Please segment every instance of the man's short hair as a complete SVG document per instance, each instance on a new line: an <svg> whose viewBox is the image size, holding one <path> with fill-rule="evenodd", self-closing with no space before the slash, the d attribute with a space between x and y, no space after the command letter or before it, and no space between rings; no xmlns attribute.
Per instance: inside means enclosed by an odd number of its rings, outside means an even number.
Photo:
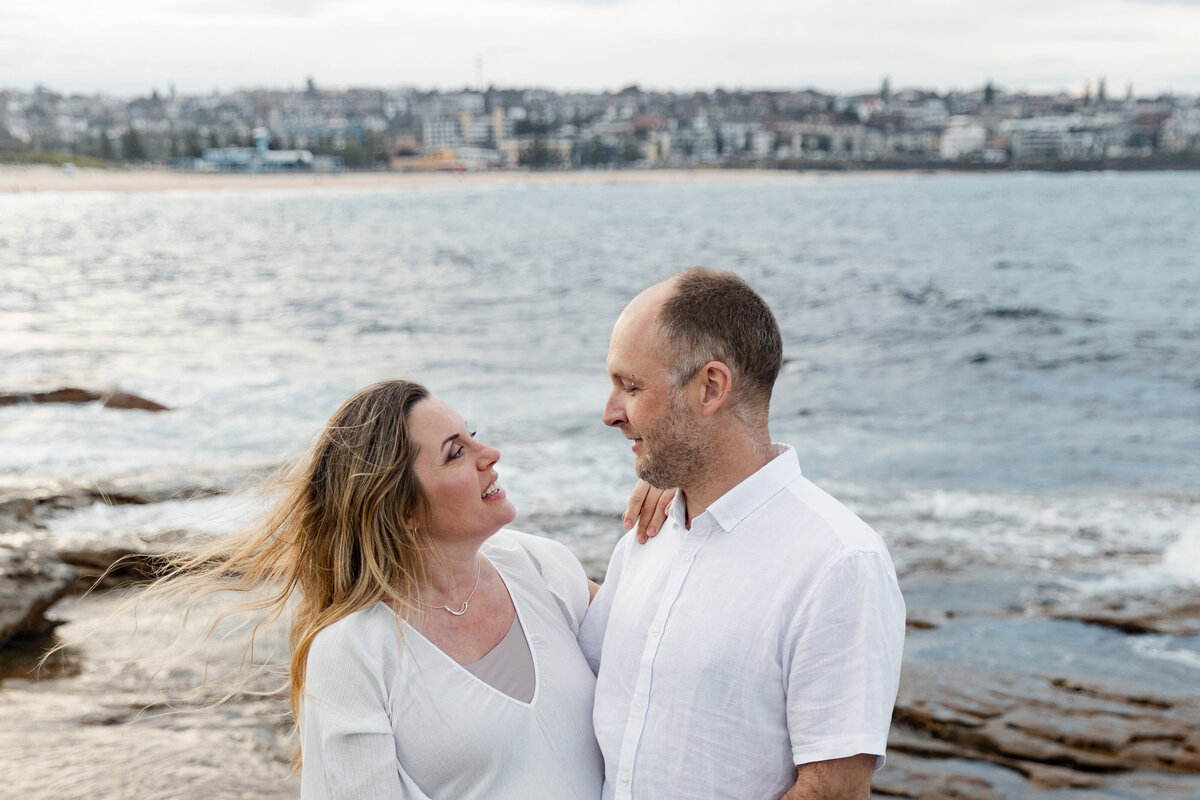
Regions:
<svg viewBox="0 0 1200 800"><path fill-rule="evenodd" d="M782 364L782 344L780 331L774 316L764 300L743 280L732 272L694 266L674 276L674 292L664 303L658 315L660 341L665 361L671 365L676 387L682 387L709 361L719 361L727 365L734 376L734 403L739 405L744 401L756 401L766 405Z"/></svg>

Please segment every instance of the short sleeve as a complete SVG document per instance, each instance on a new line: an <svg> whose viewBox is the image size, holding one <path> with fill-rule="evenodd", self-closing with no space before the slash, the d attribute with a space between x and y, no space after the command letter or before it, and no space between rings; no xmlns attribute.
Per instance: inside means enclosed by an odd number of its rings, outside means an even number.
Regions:
<svg viewBox="0 0 1200 800"><path fill-rule="evenodd" d="M899 680L905 624L905 607L889 559L874 551L856 551L841 556L828 567L793 618L785 642L784 660L787 698L787 721L796 765L866 753L877 755L877 768L883 764L888 733Z"/></svg>
<svg viewBox="0 0 1200 800"><path fill-rule="evenodd" d="M298 719L301 743L301 800L385 800L389 799L428 800L402 770L398 762L383 676L382 646L397 647L397 640L366 634L348 618L321 631L314 640L307 659L305 687Z"/></svg>
<svg viewBox="0 0 1200 800"><path fill-rule="evenodd" d="M573 632L577 634L590 600L590 594L587 577L578 559L561 543L548 538L505 529L504 533L510 537L529 555L546 586L556 599Z"/></svg>

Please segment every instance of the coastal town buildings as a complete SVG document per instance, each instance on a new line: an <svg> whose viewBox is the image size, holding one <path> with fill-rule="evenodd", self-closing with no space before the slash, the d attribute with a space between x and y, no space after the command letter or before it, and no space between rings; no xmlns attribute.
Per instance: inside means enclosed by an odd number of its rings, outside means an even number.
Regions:
<svg viewBox="0 0 1200 800"><path fill-rule="evenodd" d="M1080 95L1007 92L989 83L978 89L942 93L910 88L893 90L886 80L875 93L845 96L815 90L667 92L628 87L617 92L591 93L499 88L428 91L411 88L323 89L310 80L304 87L288 90L261 89L183 96L172 89L136 98L60 94L48 88L0 90L0 160L77 159L172 164L182 168L242 170L332 168L439 169L669 167L950 167L1195 166L1200 158L1200 98L1107 96L1103 80Z"/></svg>

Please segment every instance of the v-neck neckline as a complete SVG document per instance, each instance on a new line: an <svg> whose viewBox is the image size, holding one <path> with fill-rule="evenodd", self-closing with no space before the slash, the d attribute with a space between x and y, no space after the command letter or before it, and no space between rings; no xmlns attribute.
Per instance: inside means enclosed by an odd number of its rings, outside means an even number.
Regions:
<svg viewBox="0 0 1200 800"><path fill-rule="evenodd" d="M505 575L493 561L481 552L481 554L496 571L509 596L514 609L514 623L520 623L521 632L531 656L534 672L534 688L532 696L528 702L522 701L504 692L479 678L464 666L451 657L408 622L401 617L405 630L414 635L436 653L438 657L451 664L453 669L492 692L511 702L527 708L532 708L538 701L542 684L538 653L531 638L522 605L518 600L519 592L514 591Z"/></svg>

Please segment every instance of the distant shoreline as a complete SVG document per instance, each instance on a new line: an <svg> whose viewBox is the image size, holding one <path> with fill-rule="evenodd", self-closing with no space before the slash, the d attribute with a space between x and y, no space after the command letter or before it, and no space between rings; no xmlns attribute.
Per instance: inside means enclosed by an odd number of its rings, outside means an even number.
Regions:
<svg viewBox="0 0 1200 800"><path fill-rule="evenodd" d="M190 172L164 167L116 167L111 169L80 167L70 173L55 165L0 165L0 194L89 191L130 193L175 191L250 190L316 188L346 189L407 188L470 185L584 185L685 183L689 182L790 181L829 177L848 178L855 177L1006 174L1017 172L1143 171L1189 171L1200 169L1200 165L1122 164L1118 162L1063 162L1051 165L1018 169L1008 165L898 165L886 162L864 165L830 162L824 167L806 164L803 168L681 168L606 170L559 170L549 171L503 170L472 172L349 171L337 173L285 172L255 174L231 172Z"/></svg>
<svg viewBox="0 0 1200 800"><path fill-rule="evenodd" d="M267 173L263 174L186 172L167 168L103 169L79 168L72 174L52 165L20 166L0 166L0 194L91 191L108 192L135 192L322 188L340 189L403 188L473 185L576 185L635 184L761 180L795 180L842 172L801 172L777 170L679 169L584 171L580 170L535 172L511 170L461 173L447 172L350 171L338 173Z"/></svg>

